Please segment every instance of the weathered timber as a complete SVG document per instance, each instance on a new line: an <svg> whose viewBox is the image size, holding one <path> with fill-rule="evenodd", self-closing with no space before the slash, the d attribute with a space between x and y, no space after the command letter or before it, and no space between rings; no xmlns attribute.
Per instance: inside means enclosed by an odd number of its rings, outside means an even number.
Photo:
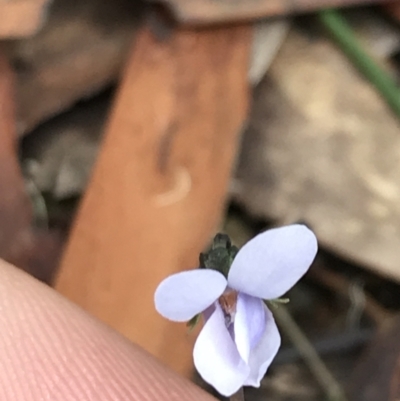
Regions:
<svg viewBox="0 0 400 401"><path fill-rule="evenodd" d="M164 361L177 371L187 375L191 372L192 360L191 353L194 336L189 334L185 326L166 321L156 313L153 303L154 290L160 281L172 272L197 267L198 255L216 229L223 209L229 178L237 147L239 134L246 115L248 99L247 74L252 30L246 26L232 26L213 30L172 30L159 40L145 27L141 30L127 67L96 165L73 230L61 267L56 286L57 290Z"/></svg>
<svg viewBox="0 0 400 401"><path fill-rule="evenodd" d="M229 0L160 0L160 2L165 4L177 20L181 23L189 25L208 25L218 23L222 23L254 20L268 17L315 11L321 9L328 8L353 6L359 4L379 3L384 4L389 2L386 0L237 0L233 1ZM148 0L150 2L154 4L155 0Z"/></svg>
<svg viewBox="0 0 400 401"><path fill-rule="evenodd" d="M30 36L38 31L42 26L45 19L47 9L50 2L49 0L0 0L0 38L6 39Z"/></svg>

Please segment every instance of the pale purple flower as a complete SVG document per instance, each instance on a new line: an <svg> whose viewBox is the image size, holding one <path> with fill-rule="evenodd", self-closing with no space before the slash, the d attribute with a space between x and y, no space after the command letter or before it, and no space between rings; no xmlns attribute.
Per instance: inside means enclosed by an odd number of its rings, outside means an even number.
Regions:
<svg viewBox="0 0 400 401"><path fill-rule="evenodd" d="M244 385L259 387L260 382L280 347L280 336L272 314L264 304L263 299L271 300L281 297L305 274L315 257L317 250L317 241L314 234L304 225L293 225L270 230L258 235L242 247L234 259L227 278L217 270L201 269L182 272L168 277L158 287L155 294L155 303L157 311L166 318L180 322L189 320L198 314L203 312L206 322L196 341L194 349L194 362L199 374L221 394L227 396L231 395Z"/></svg>

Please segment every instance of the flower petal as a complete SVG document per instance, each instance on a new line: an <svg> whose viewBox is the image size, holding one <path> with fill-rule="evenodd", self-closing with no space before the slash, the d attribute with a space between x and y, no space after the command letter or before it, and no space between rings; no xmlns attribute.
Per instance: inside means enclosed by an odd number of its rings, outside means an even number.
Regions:
<svg viewBox="0 0 400 401"><path fill-rule="evenodd" d="M265 329L265 314L264 305L261 299L253 297L239 292L237 301L235 318L234 323L234 337L237 348L240 355L245 362L248 363L250 352L259 342Z"/></svg>
<svg viewBox="0 0 400 401"><path fill-rule="evenodd" d="M248 377L250 370L246 364L241 358L237 350L236 346L225 325L225 320L224 315L220 306L216 304L215 311L207 321L204 327L200 333L195 344L193 353L195 366L201 377L221 394L225 396L229 396L236 392L243 384L244 380Z"/></svg>
<svg viewBox="0 0 400 401"><path fill-rule="evenodd" d="M305 274L315 257L317 250L317 241L313 232L303 225L292 225L270 230L258 235L243 246L233 261L228 277L228 285L234 289L262 299L274 299L283 295Z"/></svg>
<svg viewBox="0 0 400 401"><path fill-rule="evenodd" d="M278 352L281 342L280 335L272 314L265 305L264 307L265 315L265 330L257 346L251 350L249 360L250 373L243 385L247 385L255 387L259 387L260 383L272 361Z"/></svg>
<svg viewBox="0 0 400 401"><path fill-rule="evenodd" d="M157 311L163 316L171 320L179 322L188 321L197 314L202 312L219 298L226 288L227 283L225 277L220 273L214 270L200 269L176 273L168 277L160 283L155 293L155 306Z"/></svg>

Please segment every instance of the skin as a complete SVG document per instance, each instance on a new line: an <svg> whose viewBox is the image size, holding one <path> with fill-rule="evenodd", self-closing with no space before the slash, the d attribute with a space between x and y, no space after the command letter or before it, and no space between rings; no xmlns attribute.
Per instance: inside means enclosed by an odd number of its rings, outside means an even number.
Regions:
<svg viewBox="0 0 400 401"><path fill-rule="evenodd" d="M0 261L0 400L11 401L149 401L215 401L215 399L188 381L174 373L140 348L130 342L77 307L48 287L7 263Z"/></svg>

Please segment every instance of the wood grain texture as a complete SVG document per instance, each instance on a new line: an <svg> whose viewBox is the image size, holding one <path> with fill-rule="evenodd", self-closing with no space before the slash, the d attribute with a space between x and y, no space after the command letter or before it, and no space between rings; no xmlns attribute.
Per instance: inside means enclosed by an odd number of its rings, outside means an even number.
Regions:
<svg viewBox="0 0 400 401"><path fill-rule="evenodd" d="M346 7L357 5L376 3L383 4L388 3L388 0L249 0L217 0L163 0L180 23L191 25L205 25L219 23L245 21L283 15L302 13L320 10L325 8ZM154 0L147 0L152 2Z"/></svg>
<svg viewBox="0 0 400 401"><path fill-rule="evenodd" d="M153 303L154 290L160 281L173 272L196 267L199 253L207 243L216 228L223 208L229 178L237 147L239 133L246 115L248 100L247 76L248 56L251 40L250 27L240 26L206 31L175 31L162 41L158 41L145 26L140 32L125 73L96 166L67 248L56 285L60 292L161 359L177 371L186 375L191 373L192 360L191 353L194 335L189 335L185 326L166 321L156 313Z"/></svg>
<svg viewBox="0 0 400 401"><path fill-rule="evenodd" d="M43 24L47 7L49 0L0 0L0 38L13 38L29 36L35 33Z"/></svg>

